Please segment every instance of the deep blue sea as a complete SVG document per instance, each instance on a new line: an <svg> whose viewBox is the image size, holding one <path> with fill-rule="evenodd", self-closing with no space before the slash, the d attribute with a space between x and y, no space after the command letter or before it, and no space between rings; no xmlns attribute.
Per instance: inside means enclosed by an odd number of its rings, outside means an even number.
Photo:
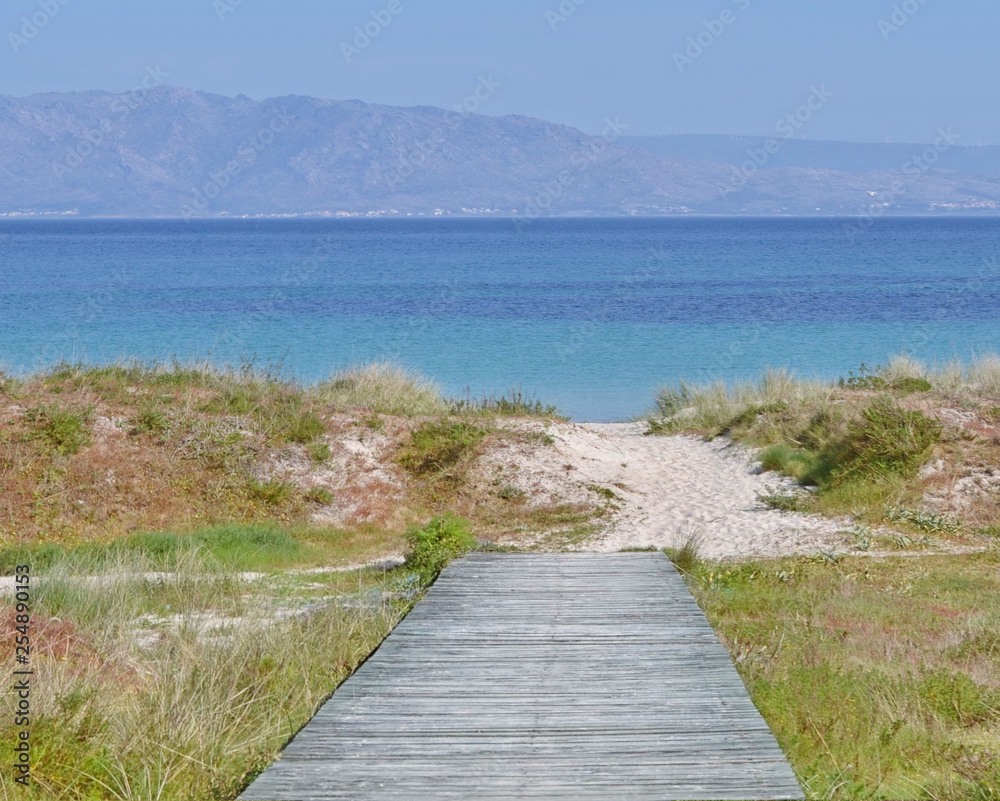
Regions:
<svg viewBox="0 0 1000 801"><path fill-rule="evenodd" d="M9 221L0 223L0 365L12 372L32 371L63 360L103 363L124 358L202 360L280 365L290 375L310 382L346 365L391 358L436 379L449 394L478 396L520 388L582 420L625 419L649 408L657 386L683 379L698 382L754 377L766 366L786 366L807 377L833 377L903 352L929 361L1000 351L1000 221L985 219L880 219L862 233L852 220L814 219L675 218L538 220L522 228L500 219L141 221Z"/></svg>

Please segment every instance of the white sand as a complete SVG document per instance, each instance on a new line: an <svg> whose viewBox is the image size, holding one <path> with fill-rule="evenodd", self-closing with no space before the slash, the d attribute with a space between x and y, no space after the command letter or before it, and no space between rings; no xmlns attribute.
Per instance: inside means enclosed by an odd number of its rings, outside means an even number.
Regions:
<svg viewBox="0 0 1000 801"><path fill-rule="evenodd" d="M762 473L748 450L721 439L711 443L691 437L643 437L641 424L556 424L546 428L557 444L533 449L532 455L519 454L520 484L534 492L553 492L560 483L568 500L574 495L568 484L575 484L576 497L589 484L611 489L621 499L607 532L582 546L584 550L613 551L635 547L681 547L692 535L699 538L701 555L710 558L777 556L845 549L845 530L851 528L851 521L770 510L758 500L758 495L798 492L795 483L771 473Z"/></svg>

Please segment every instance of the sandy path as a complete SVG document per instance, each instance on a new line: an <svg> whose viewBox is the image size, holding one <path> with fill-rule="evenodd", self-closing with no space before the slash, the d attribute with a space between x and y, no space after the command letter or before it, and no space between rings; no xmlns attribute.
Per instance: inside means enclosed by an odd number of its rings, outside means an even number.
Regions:
<svg viewBox="0 0 1000 801"><path fill-rule="evenodd" d="M640 424L562 424L549 427L548 432L556 441L555 446L538 450L531 463L521 465L537 477L547 473L550 481L573 479L577 485L598 485L612 490L620 497L620 507L606 533L585 545L584 550L615 551L631 547L678 547L696 534L699 538L701 555L714 558L787 555L819 552L844 547L844 532L851 522L767 509L758 499L759 494L796 491L793 483L772 473L762 474L748 451L721 439L711 443L691 437L646 437Z"/></svg>

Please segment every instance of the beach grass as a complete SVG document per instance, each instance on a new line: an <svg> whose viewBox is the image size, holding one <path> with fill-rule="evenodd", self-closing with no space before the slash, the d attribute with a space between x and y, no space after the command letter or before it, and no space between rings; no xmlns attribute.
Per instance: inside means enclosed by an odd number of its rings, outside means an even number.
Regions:
<svg viewBox="0 0 1000 801"><path fill-rule="evenodd" d="M796 559L731 563L698 561L685 564L686 581L730 652L753 699L777 737L811 799L997 799L1000 792L1000 551L982 554L873 559L864 557Z"/></svg>
<svg viewBox="0 0 1000 801"><path fill-rule="evenodd" d="M963 477L988 470L1000 461L999 416L993 411L1000 406L1000 358L988 355L968 364L952 363L931 368L909 358L897 358L880 367L863 366L836 382L799 381L786 371L767 371L759 381L696 387L683 384L659 391L655 410L646 418L650 435L685 433L713 438L725 436L758 450L763 469L778 471L817 491L801 499L800 510L851 516L870 524L907 522L889 519L888 510L894 507L922 508L929 493L945 494L941 509L926 509L964 517L970 530L1000 524L1000 503L988 493L953 494Z"/></svg>
<svg viewBox="0 0 1000 801"><path fill-rule="evenodd" d="M115 559L91 565L93 572L80 573L80 557L54 566L36 586L33 617L32 790L26 793L6 779L0 787L0 797L52 799L193 800L235 797L253 775L263 769L332 691L380 643L410 604L400 579L373 572L309 577L309 581L278 575L250 584L228 569L208 566L194 551L177 560L170 575L151 579L148 571L160 563L141 554L120 552ZM13 715L11 695L6 693L0 735L11 743Z"/></svg>
<svg viewBox="0 0 1000 801"><path fill-rule="evenodd" d="M0 390L0 491L8 502L0 506L0 545L34 540L68 544L122 538L141 531L171 531L182 534L224 525L302 527L317 521L344 520L349 533L386 531L399 544L408 525L447 510L483 451L482 443L521 437L506 424L511 418L553 419L554 408L517 392L478 401L446 399L433 383L393 363L378 363L339 371L322 383L306 386L286 377L277 369L260 368L251 363L229 368L203 364L126 362L100 366L63 364L37 375L3 380Z"/></svg>
<svg viewBox="0 0 1000 801"><path fill-rule="evenodd" d="M371 365L343 370L335 374L316 388L315 393L320 400L339 410L365 409L375 413L409 417L438 415L447 410L447 403L440 389L436 384L405 368L390 362L380 362Z"/></svg>
<svg viewBox="0 0 1000 801"><path fill-rule="evenodd" d="M5 776L0 781L0 798L196 801L234 797L266 766L336 688L375 649L449 561L477 545L468 522L449 515L409 529L410 548L403 566L387 571L372 568L336 572L275 569L302 560L302 545L291 533L274 530L218 530L184 538L162 535L139 536L116 547L74 549L33 565L33 599L32 790L26 794ZM13 694L4 695L0 737L14 738ZM11 607L0 606L0 617L11 623ZM246 574L246 567L269 571L264 574Z"/></svg>

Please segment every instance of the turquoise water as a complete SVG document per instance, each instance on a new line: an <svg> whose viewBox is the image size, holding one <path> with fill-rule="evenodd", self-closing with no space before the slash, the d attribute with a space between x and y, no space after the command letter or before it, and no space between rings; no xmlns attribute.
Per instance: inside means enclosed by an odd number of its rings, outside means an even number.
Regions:
<svg viewBox="0 0 1000 801"><path fill-rule="evenodd" d="M901 352L931 361L1000 350L1000 222L984 219L882 219L860 236L845 235L846 219L676 219L540 220L520 230L511 220L171 221L21 221L0 223L0 363L15 373L38 369L62 360L101 362L127 357L280 363L288 373L309 382L349 364L390 357L433 377L453 395L493 393L518 388L557 405L578 420L624 419L647 409L660 383L752 377L769 365L790 367L803 376L834 377Z"/></svg>

